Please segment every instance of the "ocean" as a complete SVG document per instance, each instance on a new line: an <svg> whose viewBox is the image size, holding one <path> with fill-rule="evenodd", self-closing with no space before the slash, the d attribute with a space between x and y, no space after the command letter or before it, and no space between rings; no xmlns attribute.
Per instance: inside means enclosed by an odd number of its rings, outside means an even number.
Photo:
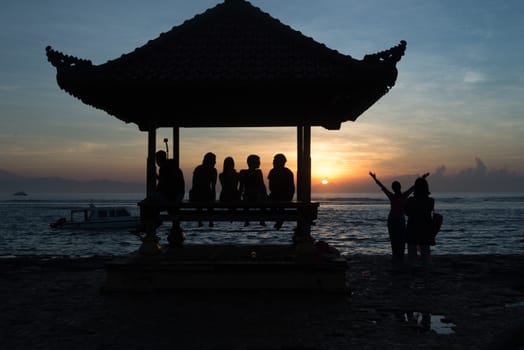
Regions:
<svg viewBox="0 0 524 350"><path fill-rule="evenodd" d="M93 256L118 256L136 251L141 243L138 237L126 231L85 231L52 229L49 224L61 217L69 217L70 209L87 206L92 203L98 206L126 206L134 214L138 215L137 203L144 197L140 194L31 194L27 196L4 195L0 195L0 257L9 257L23 255L41 255L82 257ZM436 211L445 217L441 231L437 237L437 244L432 249L432 254L524 254L524 193L434 193ZM323 240L339 249L344 254L391 254L386 224L390 204L383 193L377 193L313 195L314 200L320 202L318 218L312 229L314 239ZM253 222L248 228L239 222L217 222L211 229L205 225L199 228L195 222L183 223L187 243L248 243L287 244L291 240L294 223L287 221L279 232L268 222L266 227ZM165 224L157 231L161 241L165 243L169 224Z"/></svg>

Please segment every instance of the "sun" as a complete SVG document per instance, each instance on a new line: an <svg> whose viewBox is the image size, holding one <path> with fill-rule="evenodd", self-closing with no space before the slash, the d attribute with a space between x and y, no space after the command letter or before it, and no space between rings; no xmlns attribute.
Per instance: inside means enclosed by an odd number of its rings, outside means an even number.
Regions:
<svg viewBox="0 0 524 350"><path fill-rule="evenodd" d="M321 184L323 185L327 185L329 182L327 178L325 178L321 180Z"/></svg>

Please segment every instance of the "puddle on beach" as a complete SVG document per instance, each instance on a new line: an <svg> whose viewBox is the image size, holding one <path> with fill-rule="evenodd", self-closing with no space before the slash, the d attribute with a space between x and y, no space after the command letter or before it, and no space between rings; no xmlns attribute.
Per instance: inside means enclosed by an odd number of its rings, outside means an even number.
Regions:
<svg viewBox="0 0 524 350"><path fill-rule="evenodd" d="M505 307L511 308L524 307L524 301L519 301L521 302L517 302L509 304L505 304Z"/></svg>
<svg viewBox="0 0 524 350"><path fill-rule="evenodd" d="M453 334L456 332L452 329L455 325L447 320L444 315L433 315L429 313L417 312L406 312L399 315L400 321L412 324L416 326L417 330L421 332L433 331L437 334L446 335Z"/></svg>

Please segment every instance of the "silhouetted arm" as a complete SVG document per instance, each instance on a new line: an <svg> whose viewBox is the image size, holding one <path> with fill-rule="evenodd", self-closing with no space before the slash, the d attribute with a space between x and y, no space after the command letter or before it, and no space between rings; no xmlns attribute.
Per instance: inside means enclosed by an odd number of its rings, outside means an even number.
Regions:
<svg viewBox="0 0 524 350"><path fill-rule="evenodd" d="M216 189L217 177L217 173L216 169L213 169L211 183L211 190L213 198L213 200L216 200Z"/></svg>
<svg viewBox="0 0 524 350"><path fill-rule="evenodd" d="M265 200L267 197L267 190L263 179L263 175L261 170L259 169L257 169L256 175L258 179L257 181L259 185L259 195L261 195Z"/></svg>
<svg viewBox="0 0 524 350"><path fill-rule="evenodd" d="M245 189L245 172L244 170L240 170L239 175L239 183L238 187L240 199L244 199L244 196L243 196Z"/></svg>
<svg viewBox="0 0 524 350"><path fill-rule="evenodd" d="M406 198L413 193L414 189L414 185L412 185L408 190L403 193L403 196ZM427 177L431 174L428 172L424 174L420 177L425 178Z"/></svg>
<svg viewBox="0 0 524 350"><path fill-rule="evenodd" d="M377 179L376 174L370 171L369 174L374 180L376 184L380 187L385 194L389 196L392 193Z"/></svg>

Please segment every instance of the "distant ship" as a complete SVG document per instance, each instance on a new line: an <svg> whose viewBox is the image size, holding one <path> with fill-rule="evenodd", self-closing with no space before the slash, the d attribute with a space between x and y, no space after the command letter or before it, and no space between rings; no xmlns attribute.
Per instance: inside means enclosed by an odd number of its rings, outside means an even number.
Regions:
<svg viewBox="0 0 524 350"><path fill-rule="evenodd" d="M23 191L21 191L13 193L14 196L25 196L29 195L27 193Z"/></svg>

